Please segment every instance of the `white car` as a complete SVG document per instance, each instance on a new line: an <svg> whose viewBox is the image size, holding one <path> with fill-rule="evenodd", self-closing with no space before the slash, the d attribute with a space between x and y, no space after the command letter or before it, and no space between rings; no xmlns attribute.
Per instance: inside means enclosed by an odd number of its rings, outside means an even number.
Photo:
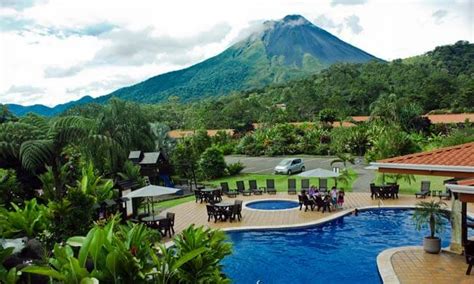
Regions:
<svg viewBox="0 0 474 284"><path fill-rule="evenodd" d="M276 166L274 170L275 174L286 174L290 175L297 172L301 172L305 171L305 166L303 160L299 158L288 158L283 160Z"/></svg>

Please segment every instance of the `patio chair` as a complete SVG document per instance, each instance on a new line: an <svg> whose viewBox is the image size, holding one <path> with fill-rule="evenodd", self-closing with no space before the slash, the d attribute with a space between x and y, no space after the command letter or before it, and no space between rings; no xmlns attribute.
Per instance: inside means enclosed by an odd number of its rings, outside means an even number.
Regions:
<svg viewBox="0 0 474 284"><path fill-rule="evenodd" d="M314 210L315 204L312 200L309 199L307 195L298 195L299 204L300 206L300 210L302 210L302 207L305 206L305 213L308 209L308 207L310 207L312 212Z"/></svg>
<svg viewBox="0 0 474 284"><path fill-rule="evenodd" d="M274 179L267 179L266 182L266 192L269 194L276 194L277 191L276 191Z"/></svg>
<svg viewBox="0 0 474 284"><path fill-rule="evenodd" d="M470 275L472 268L472 267L474 264L474 243L473 241L469 241L465 244L464 248L464 252L466 260L466 262L468 265L467 272L466 270L466 275Z"/></svg>
<svg viewBox="0 0 474 284"><path fill-rule="evenodd" d="M175 213L167 212L166 214L166 218L170 220L170 227L173 234L175 234L174 228L175 220Z"/></svg>
<svg viewBox="0 0 474 284"><path fill-rule="evenodd" d="M377 195L377 188L375 184L373 183L370 184L371 199L374 199L375 196L375 198L379 197Z"/></svg>
<svg viewBox="0 0 474 284"><path fill-rule="evenodd" d="M441 199L445 198L443 199L450 200L452 195L452 194L450 189L446 188L445 192L439 191L438 196Z"/></svg>
<svg viewBox="0 0 474 284"><path fill-rule="evenodd" d="M208 223L213 217L214 219L214 221L217 222L217 221L220 217L220 214L213 205L206 205L207 212L208 216Z"/></svg>
<svg viewBox="0 0 474 284"><path fill-rule="evenodd" d="M392 198L392 199L396 199L400 198L398 197L399 189L399 185L397 184L393 184L395 185L392 185L390 194Z"/></svg>
<svg viewBox="0 0 474 284"><path fill-rule="evenodd" d="M245 185L243 181L236 181L237 191L241 193L242 195L247 196L245 195L250 196L252 192L250 190L246 190L245 187Z"/></svg>
<svg viewBox="0 0 474 284"><path fill-rule="evenodd" d="M167 218L166 219L160 220L158 223L158 230L161 232L162 236L166 237L167 233L170 238L172 237L171 232L171 220Z"/></svg>
<svg viewBox="0 0 474 284"><path fill-rule="evenodd" d="M201 204L204 201L205 197L203 193L199 190L194 190L195 200L196 204L199 200L200 202Z"/></svg>
<svg viewBox="0 0 474 284"><path fill-rule="evenodd" d="M319 179L319 190L325 192L326 192L328 188L327 185L327 179Z"/></svg>
<svg viewBox="0 0 474 284"><path fill-rule="evenodd" d="M222 202L222 194L221 190L220 190L213 191L212 195L213 202L217 203Z"/></svg>
<svg viewBox="0 0 474 284"><path fill-rule="evenodd" d="M430 193L430 181L422 181L421 183L421 187L420 192L416 192L415 195L416 198L420 197L421 198L426 198Z"/></svg>
<svg viewBox="0 0 474 284"><path fill-rule="evenodd" d="M309 183L310 185L309 179L302 179L301 182L301 190L305 190L308 191L310 186Z"/></svg>
<svg viewBox="0 0 474 284"><path fill-rule="evenodd" d="M234 205L234 211L232 213L232 217L234 220L236 216L240 222L241 219L242 217L241 211L242 213L242 207L243 201L241 200L235 200Z"/></svg>
<svg viewBox="0 0 474 284"><path fill-rule="evenodd" d="M224 194L229 197L236 197L238 193L238 192L234 190L230 190L227 182L222 182L220 183L221 189L223 193Z"/></svg>
<svg viewBox="0 0 474 284"><path fill-rule="evenodd" d="M257 181L255 180L249 180L249 190L255 195L262 195L263 191L264 190L258 189L257 185Z"/></svg>
<svg viewBox="0 0 474 284"><path fill-rule="evenodd" d="M288 179L288 194L295 194L297 193L296 186L296 180L294 179Z"/></svg>

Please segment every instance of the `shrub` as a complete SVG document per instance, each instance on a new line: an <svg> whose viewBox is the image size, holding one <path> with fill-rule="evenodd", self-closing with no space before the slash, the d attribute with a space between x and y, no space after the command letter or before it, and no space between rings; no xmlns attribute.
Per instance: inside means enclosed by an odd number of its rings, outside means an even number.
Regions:
<svg viewBox="0 0 474 284"><path fill-rule="evenodd" d="M200 172L201 171L205 178L210 179L221 177L225 174L226 165L223 154L217 147L210 147L204 151L204 152L201 156L199 163Z"/></svg>
<svg viewBox="0 0 474 284"><path fill-rule="evenodd" d="M23 208L21 208L14 204L12 204L14 211L8 211L2 208L0 212L0 235L5 238L27 237L32 238L36 237L46 229L48 225L48 221L46 217L47 213L47 208L43 205L37 203L36 199L31 199L30 201L26 201Z"/></svg>
<svg viewBox="0 0 474 284"><path fill-rule="evenodd" d="M231 176L239 174L245 167L239 160L238 162L227 165L227 170L229 175Z"/></svg>

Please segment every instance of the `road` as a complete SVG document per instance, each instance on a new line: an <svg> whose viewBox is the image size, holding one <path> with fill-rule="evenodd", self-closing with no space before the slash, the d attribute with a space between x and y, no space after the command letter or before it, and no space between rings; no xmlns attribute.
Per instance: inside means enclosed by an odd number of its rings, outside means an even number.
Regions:
<svg viewBox="0 0 474 284"><path fill-rule="evenodd" d="M226 164L235 163L239 161L244 164L245 168L242 172L244 173L273 174L274 168L282 159L292 157L302 158L305 164L306 170L309 170L317 168L322 168L330 170L333 168L330 164L337 157L329 156L315 156L307 155L289 156L267 157L253 157L238 155L225 156ZM359 175L353 185L353 191L360 192L367 192L369 188L369 185L375 177L375 171L363 169L367 165L362 162L355 165L348 164L348 168L352 168ZM334 166L343 166L339 164Z"/></svg>

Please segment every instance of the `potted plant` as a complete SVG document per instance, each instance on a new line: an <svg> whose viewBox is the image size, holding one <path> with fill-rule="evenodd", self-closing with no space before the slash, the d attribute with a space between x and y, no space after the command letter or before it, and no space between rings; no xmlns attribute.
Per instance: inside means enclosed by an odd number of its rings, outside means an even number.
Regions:
<svg viewBox="0 0 474 284"><path fill-rule="evenodd" d="M440 252L441 248L441 239L434 235L443 231L445 222L445 214L444 210L445 203L441 201L436 201L432 200L430 201L422 201L418 203L414 213L413 218L415 223L416 229L420 231L424 226L429 226L430 232L430 236L426 236L424 239L423 244L424 249L426 252L436 254Z"/></svg>

